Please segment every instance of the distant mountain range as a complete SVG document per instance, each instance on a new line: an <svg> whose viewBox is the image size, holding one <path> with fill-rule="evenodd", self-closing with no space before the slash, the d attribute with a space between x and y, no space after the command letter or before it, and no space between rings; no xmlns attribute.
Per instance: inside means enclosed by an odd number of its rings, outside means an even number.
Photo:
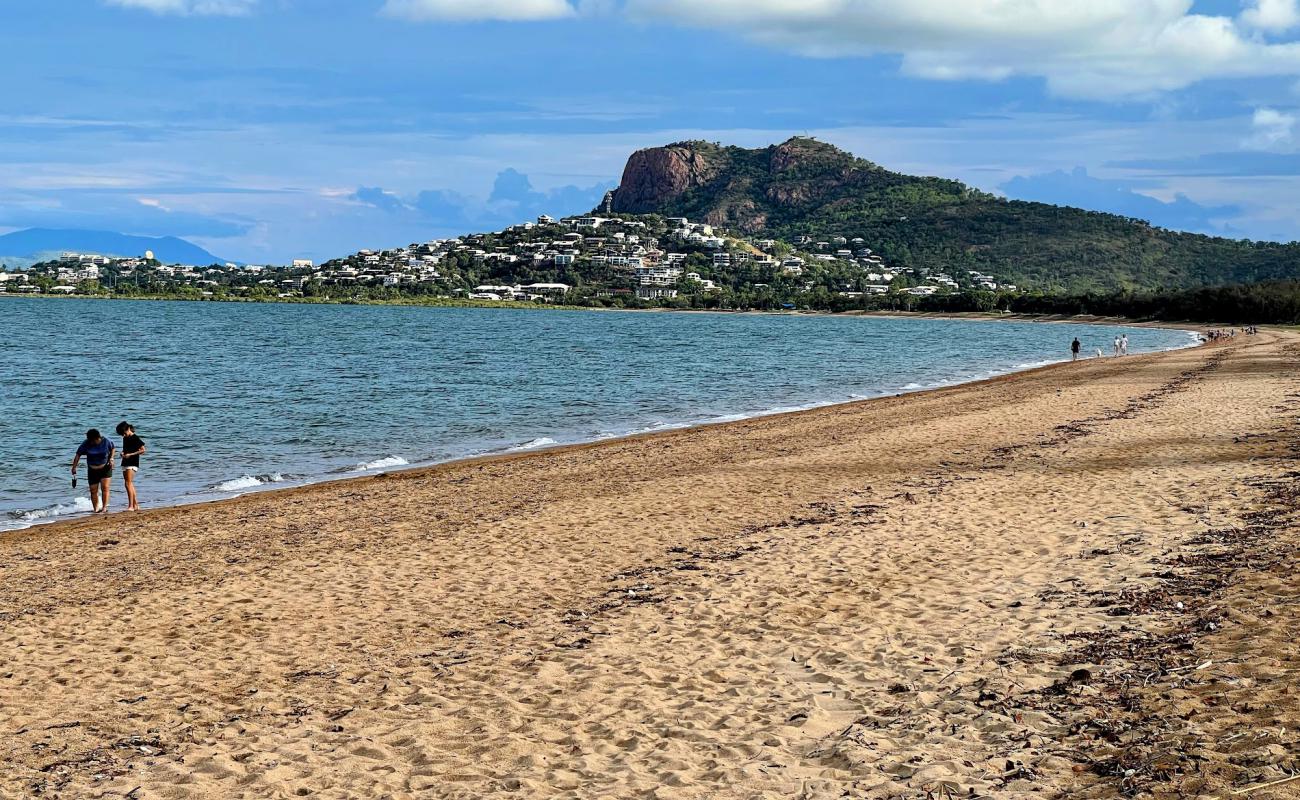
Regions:
<svg viewBox="0 0 1300 800"><path fill-rule="evenodd" d="M137 257L150 250L160 262L206 265L225 261L200 247L178 237L156 237L136 236L106 231L71 229L50 229L34 228L0 235L0 262L11 268L24 268L34 263L58 257L61 252L70 251L110 256Z"/></svg>
<svg viewBox="0 0 1300 800"><path fill-rule="evenodd" d="M1180 289L1300 277L1300 245L1232 240L1160 229L1141 220L1061 206L1004 199L947 179L899 174L814 139L798 136L778 145L753 150L695 140L638 151L627 162L619 187L606 196L602 209L609 212L683 216L743 232L797 241L802 235L822 240L834 236L861 237L893 266L990 271L1006 281L1051 292Z"/></svg>

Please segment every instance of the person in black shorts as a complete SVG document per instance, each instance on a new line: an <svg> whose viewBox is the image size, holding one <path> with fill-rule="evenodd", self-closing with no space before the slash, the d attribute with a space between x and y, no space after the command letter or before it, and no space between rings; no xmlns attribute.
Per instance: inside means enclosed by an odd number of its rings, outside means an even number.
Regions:
<svg viewBox="0 0 1300 800"><path fill-rule="evenodd" d="M128 511L139 511L135 482L140 464L140 455L145 452L145 443L136 433L134 427L124 420L117 425L116 432L122 436L121 461L124 483L128 501Z"/></svg>
<svg viewBox="0 0 1300 800"><path fill-rule="evenodd" d="M1080 340L1076 337L1071 344L1072 360L1077 360L1079 356L1081 345ZM119 427L119 433L122 431Z"/></svg>
<svg viewBox="0 0 1300 800"><path fill-rule="evenodd" d="M108 511L112 470L115 447L112 441L102 436L96 428L87 431L85 440L78 448L71 467L71 471L75 479L80 461L83 456L87 459L88 480L93 513L104 513Z"/></svg>

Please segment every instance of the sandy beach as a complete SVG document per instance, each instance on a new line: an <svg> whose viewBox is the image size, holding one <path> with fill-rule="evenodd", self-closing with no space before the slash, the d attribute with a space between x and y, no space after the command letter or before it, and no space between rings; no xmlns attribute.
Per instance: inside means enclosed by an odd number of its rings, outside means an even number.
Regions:
<svg viewBox="0 0 1300 800"><path fill-rule="evenodd" d="M702 428L255 495L220 503L49 525L0 536L0 797L82 798L736 798L1224 796L1248 788L1250 798L1300 797L1300 688L1300 580L1295 577L1300 436L1300 333L1269 331L1221 344L1160 354L1066 364L947 389Z"/></svg>

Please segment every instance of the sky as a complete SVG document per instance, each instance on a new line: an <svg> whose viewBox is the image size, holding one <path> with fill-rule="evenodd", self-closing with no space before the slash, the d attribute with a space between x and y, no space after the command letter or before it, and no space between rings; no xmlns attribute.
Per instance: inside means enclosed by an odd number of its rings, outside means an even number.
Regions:
<svg viewBox="0 0 1300 800"><path fill-rule="evenodd" d="M1162 226L1227 236L1289 241L1300 237L1300 0L629 0L45 0L4 3L0 24L0 233L30 227L87 228L187 238L222 257L254 264L326 258L590 209L617 182L627 155L638 149L692 138L757 147L809 133L895 171L949 177L1009 197L1073 205L1146 218Z"/></svg>

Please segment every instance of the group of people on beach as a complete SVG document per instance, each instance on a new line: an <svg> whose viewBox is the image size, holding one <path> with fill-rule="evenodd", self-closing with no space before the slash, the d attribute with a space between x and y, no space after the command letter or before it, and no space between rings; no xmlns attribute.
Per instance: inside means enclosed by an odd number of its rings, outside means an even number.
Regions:
<svg viewBox="0 0 1300 800"><path fill-rule="evenodd" d="M84 456L87 466L87 479L93 513L108 513L111 483L115 458L120 460L128 503L127 511L140 511L135 482L140 466L140 456L146 452L145 444L130 423L123 421L116 426L116 433L123 438L120 451L111 439L102 435L98 429L91 429L86 432L85 440L77 449L71 465L72 482L75 489L80 461Z"/></svg>
<svg viewBox="0 0 1300 800"><path fill-rule="evenodd" d="M1219 329L1209 330L1202 338L1203 341L1218 341L1235 338L1239 331L1243 335L1254 335L1258 334L1258 328L1254 326L1245 326L1239 329L1235 328Z"/></svg>
<svg viewBox="0 0 1300 800"><path fill-rule="evenodd" d="M1114 356L1128 355L1128 346L1129 346L1127 334L1121 334L1114 339ZM1077 337L1072 340L1071 346L1072 360L1079 360L1082 344ZM1095 356L1099 358L1103 356L1103 352L1101 348L1096 348Z"/></svg>

